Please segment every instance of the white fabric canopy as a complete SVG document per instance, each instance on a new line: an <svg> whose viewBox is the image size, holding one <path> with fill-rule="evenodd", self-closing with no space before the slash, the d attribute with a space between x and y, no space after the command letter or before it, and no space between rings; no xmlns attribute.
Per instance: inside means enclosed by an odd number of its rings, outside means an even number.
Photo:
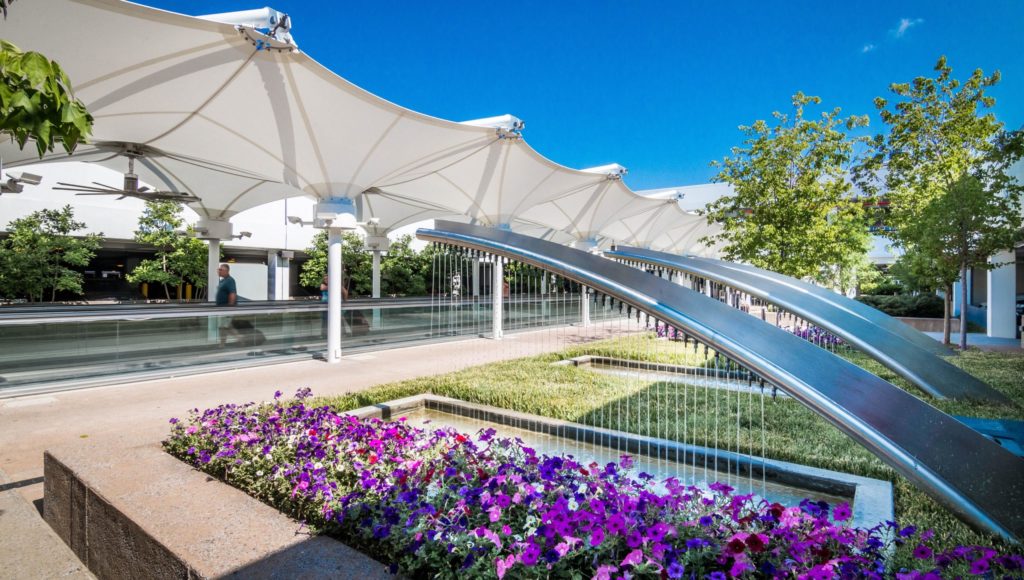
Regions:
<svg viewBox="0 0 1024 580"><path fill-rule="evenodd" d="M439 120L391 104L352 85L298 51L258 50L236 27L113 0L50 0L24 3L4 22L4 37L24 50L37 50L60 62L71 78L78 96L95 117L94 140L106 154L102 164L124 172L128 162L108 155L123 143L143 144L154 163L163 166L164 178L139 167L141 177L156 184L191 192L202 198L201 213L225 217L283 195L309 194L318 198L355 196L379 181L389 181L399 175L425 174L496 141L495 130ZM29 160L31 152L13 155L8 147L3 156L8 166ZM252 183L262 179L290 186L269 192ZM86 146L81 153L95 152L96 147ZM202 161L198 163L181 162L182 158Z"/></svg>
<svg viewBox="0 0 1024 580"><path fill-rule="evenodd" d="M580 171L554 163L531 148L518 133L523 124L510 115L463 123L432 118L385 101L349 83L293 47L248 29L114 0L49 0L20 3L4 24L4 37L25 50L37 50L62 64L80 97L95 118L93 143L81 146L72 159L95 163L123 172L127 170L126 150L141 156L134 167L141 180L156 188L190 193L202 199L190 205L205 218L227 219L241 211L283 198L305 195L320 199L348 197L356 200L360 220L379 219L378 233L420 220L461 215L479 224L529 229L563 240L610 240L642 246L679 247L693 232L670 235L674 228L692 226L692 216L681 212L674 202L652 200L631 192L619 178L625 170L616 164ZM0 152L7 167L39 162L32 152L4 143ZM68 160L63 151L48 155L46 161Z"/></svg>

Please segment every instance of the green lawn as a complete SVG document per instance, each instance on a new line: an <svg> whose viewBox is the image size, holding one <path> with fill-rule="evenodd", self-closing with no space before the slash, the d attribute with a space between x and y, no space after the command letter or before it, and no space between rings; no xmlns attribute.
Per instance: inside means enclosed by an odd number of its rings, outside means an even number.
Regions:
<svg viewBox="0 0 1024 580"><path fill-rule="evenodd" d="M702 351L644 335L569 348L557 355L546 355L480 366L453 373L378 386L359 393L320 401L343 411L419 393L431 393L477 403L599 426L608 426L640 434L729 449L812 466L888 480L894 482L897 520L934 529L944 544L998 543L969 529L858 444L794 400L735 393L697 386L656 382L606 375L573 366L551 366L555 360L587 354L692 365L711 364ZM1024 403L1024 355L969 350L951 360L1019 403ZM852 361L910 391L948 413L972 416L1024 419L1023 409L968 402L934 401L864 355L843 354Z"/></svg>

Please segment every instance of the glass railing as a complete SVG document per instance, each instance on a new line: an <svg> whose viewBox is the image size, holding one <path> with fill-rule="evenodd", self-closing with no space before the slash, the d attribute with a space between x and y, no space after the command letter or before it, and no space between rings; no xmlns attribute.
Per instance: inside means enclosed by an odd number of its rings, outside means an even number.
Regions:
<svg viewBox="0 0 1024 580"><path fill-rule="evenodd" d="M228 308L202 304L173 305L16 307L0 307L0 395L127 381L258 364L322 357L326 346L326 305L314 302L254 302ZM492 305L489 296L459 299L443 298L356 300L343 304L343 355L416 343L490 335L492 320ZM581 317L580 294L559 294L547 296L514 296L503 299L505 333L580 323ZM591 299L590 317L594 322L618 316L618 312Z"/></svg>

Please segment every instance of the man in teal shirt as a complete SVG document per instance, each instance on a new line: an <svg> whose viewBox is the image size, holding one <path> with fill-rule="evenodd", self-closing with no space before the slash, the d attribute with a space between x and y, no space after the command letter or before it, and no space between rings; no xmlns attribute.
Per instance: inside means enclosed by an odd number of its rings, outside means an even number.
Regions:
<svg viewBox="0 0 1024 580"><path fill-rule="evenodd" d="M216 290L215 301L217 306L235 306L237 301L237 290L235 281L230 275L230 266L227 264L219 264L218 273L220 280ZM228 335L238 338L238 333L236 329L232 327L231 319L225 316L220 318L219 325L219 338L221 348L225 347Z"/></svg>
<svg viewBox="0 0 1024 580"><path fill-rule="evenodd" d="M216 292L216 304L219 306L232 306L236 305L237 297L237 292L235 280L230 275L230 266L227 264L220 264L218 271L220 279Z"/></svg>

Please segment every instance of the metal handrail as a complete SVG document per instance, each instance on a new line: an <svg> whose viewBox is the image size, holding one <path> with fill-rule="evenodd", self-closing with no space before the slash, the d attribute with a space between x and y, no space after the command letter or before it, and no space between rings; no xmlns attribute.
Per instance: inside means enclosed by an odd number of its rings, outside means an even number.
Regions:
<svg viewBox="0 0 1024 580"><path fill-rule="evenodd" d="M837 301L826 301L802 288L749 270L730 267L727 262L702 260L644 249L619 247L615 251L607 252L606 256L634 261L698 276L739 290L787 310L839 337L936 398L966 398L991 401L1003 404L1012 404L1011 400L985 383L935 354L891 330L889 325L881 325L849 309L849 299L836 296ZM877 312L873 319L890 318L883 313ZM903 322L893 321L903 327ZM932 338L924 338L937 344Z"/></svg>

